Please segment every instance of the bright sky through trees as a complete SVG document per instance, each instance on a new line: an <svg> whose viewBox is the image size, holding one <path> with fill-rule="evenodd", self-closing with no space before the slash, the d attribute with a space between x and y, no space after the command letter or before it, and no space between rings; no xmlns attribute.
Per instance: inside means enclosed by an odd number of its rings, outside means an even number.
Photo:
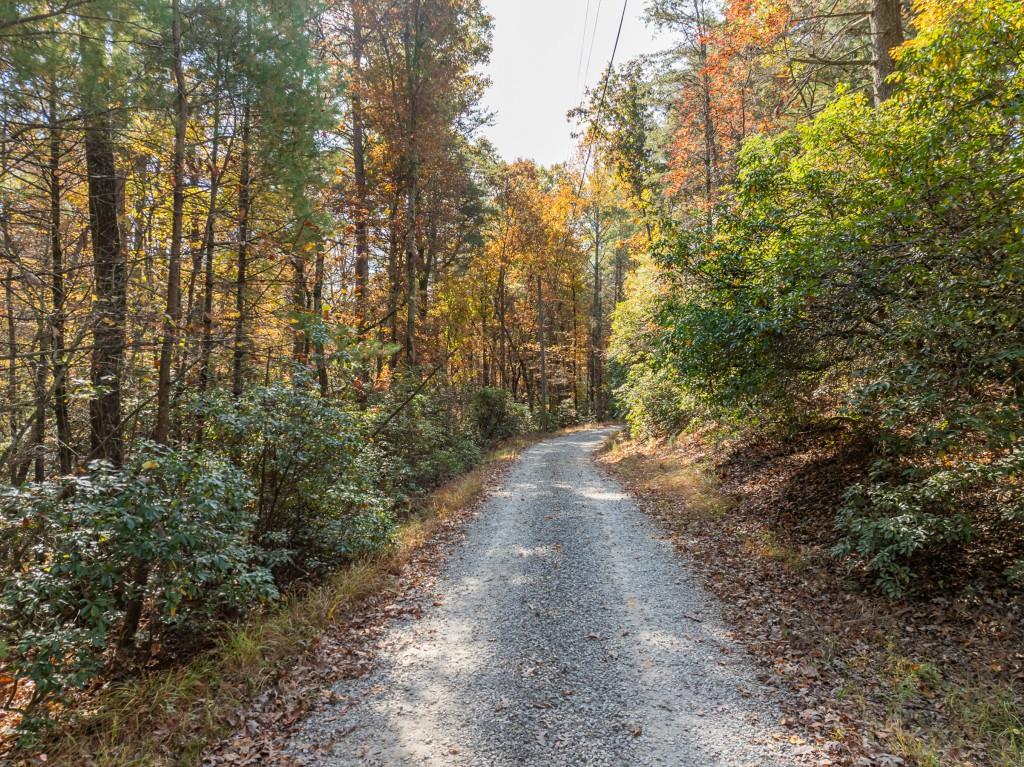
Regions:
<svg viewBox="0 0 1024 767"><path fill-rule="evenodd" d="M487 9L494 18L494 49L488 73L493 82L486 95L486 106L496 114L494 125L485 131L506 160L531 158L544 165L564 161L569 153L571 128L565 114L580 102L585 84L591 86L597 81L611 54L622 6L618 0L487 0ZM644 0L630 0L617 56L620 62L644 53L654 52L665 46L643 22ZM582 46L584 71L590 56L590 70L578 78ZM596 38L594 34L595 15L597 19Z"/></svg>

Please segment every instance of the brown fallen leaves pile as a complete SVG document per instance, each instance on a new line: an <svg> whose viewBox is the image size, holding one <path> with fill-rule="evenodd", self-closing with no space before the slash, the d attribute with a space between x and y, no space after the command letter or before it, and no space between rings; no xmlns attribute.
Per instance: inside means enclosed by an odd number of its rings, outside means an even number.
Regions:
<svg viewBox="0 0 1024 767"><path fill-rule="evenodd" d="M824 748L831 756L821 764L866 766L912 764L957 767L1024 764L1024 600L994 579L984 585L955 582L898 602L882 597L861 579L847 572L828 552L838 536L832 522L843 489L863 471L868 458L841 431L812 432L784 442L768 440L719 442L697 432L674 441L642 444L619 440L602 455L601 462L634 492L648 511L661 521L711 591L722 599L727 620L763 669L763 680L783 688L790 709L783 723L792 729L794 743L806 740Z"/></svg>

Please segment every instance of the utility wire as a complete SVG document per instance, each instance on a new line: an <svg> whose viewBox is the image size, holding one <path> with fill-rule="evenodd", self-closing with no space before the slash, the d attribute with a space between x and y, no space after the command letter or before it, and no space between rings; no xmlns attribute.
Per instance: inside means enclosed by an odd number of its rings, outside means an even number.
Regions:
<svg viewBox="0 0 1024 767"><path fill-rule="evenodd" d="M574 93L578 95L580 90L581 84L583 80L583 66L584 52L586 49L586 40L589 23L589 17L591 4L592 0L587 0L583 27L581 37L578 64L577 77L574 89Z"/></svg>
<svg viewBox="0 0 1024 767"><path fill-rule="evenodd" d="M605 106L608 88L623 27L629 0L624 0L612 53L606 70L600 98L596 112L590 123L595 124L599 121ZM574 215L585 181L587 169L593 150L593 143L589 142L583 166L581 170L579 184L573 205L573 213Z"/></svg>
<svg viewBox="0 0 1024 767"><path fill-rule="evenodd" d="M603 0L598 0L594 18L593 30L590 29L590 11L594 0L587 0L583 27L581 37L578 64L577 78L573 92L573 104L578 103L585 94L587 79L589 75L592 57L597 34ZM571 154L574 146L572 136L570 136L566 154ZM588 49L587 42L588 32L590 32L590 44ZM584 69L584 57L586 53L586 66Z"/></svg>
<svg viewBox="0 0 1024 767"><path fill-rule="evenodd" d="M605 77L597 110L591 121L592 124L598 121L604 108L611 74L614 68L614 64L627 10L629 0L624 0L612 53L605 73ZM571 211L567 220L571 221L575 218L586 177L586 173L592 152L593 144L590 142L580 176L579 185L573 198ZM568 225L563 245L563 249L567 247L571 236Z"/></svg>
<svg viewBox="0 0 1024 767"><path fill-rule="evenodd" d="M588 53L586 66L583 74L584 78L584 83L589 75L599 25L601 8L603 4L603 0L598 0L598 3L595 14L594 25L591 37L591 41Z"/></svg>
<svg viewBox="0 0 1024 767"><path fill-rule="evenodd" d="M597 109L591 121L591 125L598 123L605 107L609 82L612 74L626 14L628 6L628 0L623 0L623 4L614 44L605 74ZM584 163L581 169L579 185L573 199L569 222L575 218L586 177L587 168L589 164L593 148L592 140L588 145ZM593 379L593 395L596 410L600 411L600 399L598 379L596 373ZM597 294L598 246L595 242L595 300L599 301ZM599 339L600 327L600 311L598 307L597 328L595 339ZM568 245L570 230L567 225L564 247ZM597 341L594 348L595 360L595 371L598 351ZM574 331L574 348L576 343ZM595 21L595 37L597 26ZM595 237L600 236L595 231ZM593 48L592 41L591 52Z"/></svg>

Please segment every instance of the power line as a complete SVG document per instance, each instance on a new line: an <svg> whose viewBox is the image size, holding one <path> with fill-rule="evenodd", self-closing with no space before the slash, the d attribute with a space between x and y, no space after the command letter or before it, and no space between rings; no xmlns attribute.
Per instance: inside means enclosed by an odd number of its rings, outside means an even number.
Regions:
<svg viewBox="0 0 1024 767"><path fill-rule="evenodd" d="M586 67L584 73L584 82L589 75L596 39L599 26L600 14L603 3L603 0L598 0L590 46L588 54Z"/></svg>
<svg viewBox="0 0 1024 767"><path fill-rule="evenodd" d="M599 121L605 105L608 88L623 27L629 0L624 0L612 53L606 70L600 98L596 112L591 122L595 124ZM593 143L590 141L581 171L579 184L573 206L574 211L582 192L587 170L593 150Z"/></svg>
<svg viewBox="0 0 1024 767"><path fill-rule="evenodd" d="M605 104L608 86L621 36L629 0L624 0L612 53L606 71L600 99L596 113L591 122L599 120ZM593 144L589 143L586 156L581 171L579 185L573 198L571 211L568 220L574 219L576 214L586 176L587 167L591 156ZM567 226L566 235L563 244L563 248L568 246L569 239L571 235Z"/></svg>
<svg viewBox="0 0 1024 767"><path fill-rule="evenodd" d="M574 89L574 93L578 95L580 90L581 83L583 76L583 64L584 52L586 49L586 40L589 23L589 18L591 3L592 0L587 0L583 27L581 37L578 63L577 78Z"/></svg>

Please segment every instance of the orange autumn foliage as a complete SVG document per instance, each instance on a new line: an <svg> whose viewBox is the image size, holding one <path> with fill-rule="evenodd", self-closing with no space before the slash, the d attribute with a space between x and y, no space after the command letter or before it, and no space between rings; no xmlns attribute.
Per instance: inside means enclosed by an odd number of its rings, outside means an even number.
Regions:
<svg viewBox="0 0 1024 767"><path fill-rule="evenodd" d="M779 125L792 98L791 79L786 71L784 57L778 55L792 16L791 4L783 0L729 0L722 20L697 17L692 29L694 60L677 101L676 126L671 147L669 177L670 191L686 206L706 211L715 201L718 188L732 176L736 154L744 139L752 134L768 131Z"/></svg>

